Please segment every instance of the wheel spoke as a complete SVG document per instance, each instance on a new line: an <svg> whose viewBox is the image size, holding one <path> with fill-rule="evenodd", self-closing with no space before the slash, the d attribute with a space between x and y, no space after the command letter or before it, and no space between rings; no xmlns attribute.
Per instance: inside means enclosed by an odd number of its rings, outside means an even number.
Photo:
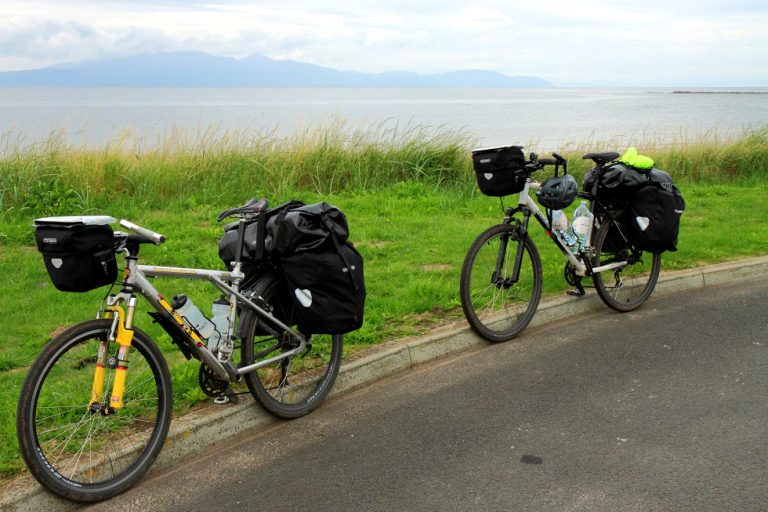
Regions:
<svg viewBox="0 0 768 512"><path fill-rule="evenodd" d="M599 273L592 276L598 294L605 303L612 308L623 312L633 310L643 304L655 287L660 267L660 256L656 254L648 254L636 251L622 231L621 223L616 220L610 220L602 223L596 237L595 248L595 260L592 266L600 266L620 262L628 262L626 265L609 274Z"/></svg>
<svg viewBox="0 0 768 512"><path fill-rule="evenodd" d="M527 237L521 240L515 233L513 226L501 225L489 229L478 237L469 250L462 269L461 284L461 295L462 307L469 323L478 334L492 341L501 341L512 338L526 326L535 312L541 293L541 269L536 250L532 243ZM514 266L519 244L523 244L522 258L517 282L511 284L510 279L514 272ZM506 247L504 254L500 255L501 247ZM504 238L508 239L506 245L502 242ZM495 276L489 282L488 276ZM496 267L501 260L501 268Z"/></svg>
<svg viewBox="0 0 768 512"><path fill-rule="evenodd" d="M256 400L275 415L288 418L298 417L309 412L318 406L326 396L335 380L341 360L342 340L341 335L312 335L307 337L307 351L278 360L245 375L246 384ZM254 320L248 328L249 333L241 347L241 359L244 366L256 363L293 350L298 346L294 336L287 334L279 338L265 333L259 334L260 321ZM269 282L259 294L268 304L281 304L280 308L274 308L275 311L284 311L286 306L280 302L278 296L282 282L276 279ZM285 311L291 317L290 310Z"/></svg>
<svg viewBox="0 0 768 512"><path fill-rule="evenodd" d="M123 395L123 408L104 412L89 404L97 357L99 341L104 339L111 326L111 320L95 320L78 325L51 342L30 369L25 382L20 403L20 417L29 418L29 426L19 423L19 434L25 441L20 443L26 464L37 469L33 473L48 489L70 499L83 500L106 499L137 480L149 467L161 447L168 428L170 413L170 378L161 354L139 330L135 330L130 366ZM115 369L106 369L103 390L96 403L107 406L114 382Z"/></svg>

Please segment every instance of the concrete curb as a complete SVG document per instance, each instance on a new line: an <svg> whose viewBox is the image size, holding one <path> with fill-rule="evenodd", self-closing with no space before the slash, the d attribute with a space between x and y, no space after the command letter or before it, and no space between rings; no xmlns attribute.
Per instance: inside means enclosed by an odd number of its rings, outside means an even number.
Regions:
<svg viewBox="0 0 768 512"><path fill-rule="evenodd" d="M488 342L480 338L463 323L458 327L454 325L438 329L425 336L385 344L372 349L363 355L343 364L331 395L339 396L370 384L385 377L404 371L426 362L473 348L487 346ZM252 399L247 397L240 403L224 407L212 406L172 420L171 430L162 451L149 473L169 467L187 457L226 442L231 438L245 431L266 426L279 421L259 407L255 407ZM675 272L663 273L650 300L682 291L709 287L768 273L768 256ZM0 488L0 510L31 511L70 510L78 507L74 503L54 497L29 476L22 476ZM582 298L562 297L549 299L541 303L529 328L607 308L593 292Z"/></svg>

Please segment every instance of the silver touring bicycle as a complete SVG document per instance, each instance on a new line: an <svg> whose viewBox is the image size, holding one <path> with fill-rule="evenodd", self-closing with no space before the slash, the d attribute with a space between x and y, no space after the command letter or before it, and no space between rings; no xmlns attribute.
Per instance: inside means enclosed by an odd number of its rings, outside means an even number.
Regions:
<svg viewBox="0 0 768 512"><path fill-rule="evenodd" d="M140 295L149 305L151 318L159 324L186 358L200 360L199 383L206 395L221 397L231 383L243 379L254 398L271 413L284 418L297 418L315 409L328 394L337 376L342 356L342 333L315 332L297 325L287 287L288 271L266 254L243 261L250 248L247 234L254 229L263 237L266 217L272 212L264 199L222 212L217 219L238 218L229 228L229 240L234 242L234 256L227 271L145 265L139 263L140 251L144 245L161 245L165 236L122 219L119 224L131 233L111 230L112 217L55 217L36 220L36 238L51 278L59 290L82 292L116 282L116 254L126 257L122 278L117 281L117 293L108 293L96 319L72 326L49 342L30 368L20 396L17 418L17 433L22 455L32 475L51 492L76 501L96 501L109 498L129 488L146 472L159 453L168 432L172 407L171 377L163 353L144 331L138 328L137 301ZM166 298L152 285L151 278L168 277L208 281L220 294L209 319L184 295ZM323 279L332 279L335 272L347 280L350 268L343 261L324 272Z"/></svg>

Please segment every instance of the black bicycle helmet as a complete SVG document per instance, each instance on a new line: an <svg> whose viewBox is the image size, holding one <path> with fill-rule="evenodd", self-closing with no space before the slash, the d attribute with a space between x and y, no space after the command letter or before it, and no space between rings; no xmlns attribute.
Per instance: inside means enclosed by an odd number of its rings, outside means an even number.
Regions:
<svg viewBox="0 0 768 512"><path fill-rule="evenodd" d="M578 184L573 176L569 174L550 178L543 182L536 194L539 202L544 207L555 210L563 209L569 206L575 198L578 191Z"/></svg>

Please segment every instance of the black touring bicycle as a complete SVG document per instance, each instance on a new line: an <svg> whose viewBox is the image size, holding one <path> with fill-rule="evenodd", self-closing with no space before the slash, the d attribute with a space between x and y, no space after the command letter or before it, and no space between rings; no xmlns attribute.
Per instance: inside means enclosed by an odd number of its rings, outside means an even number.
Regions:
<svg viewBox="0 0 768 512"><path fill-rule="evenodd" d="M520 146L509 146L473 151L473 162L479 188L486 195L500 198L518 193L517 205L505 208L502 202L504 221L481 232L468 251L461 270L460 294L463 311L473 330L489 341L504 341L513 338L527 326L535 314L542 292L542 266L539 253L530 235L530 220L535 220L566 258L563 272L566 281L575 288L571 293L584 296L584 279L589 278L602 301L615 310L626 313L640 307L652 293L660 272L662 251L676 250L680 216L686 206L669 173L652 167L652 160L638 155L632 147L624 156L614 152L590 153L583 157L594 161L594 168L585 175L582 192L573 176L567 173L567 160L554 152L551 158L540 158L533 152L527 161ZM579 224L581 236L572 229L557 229L555 220L578 197L585 202ZM540 183L530 177L547 166L554 167L554 175Z"/></svg>

